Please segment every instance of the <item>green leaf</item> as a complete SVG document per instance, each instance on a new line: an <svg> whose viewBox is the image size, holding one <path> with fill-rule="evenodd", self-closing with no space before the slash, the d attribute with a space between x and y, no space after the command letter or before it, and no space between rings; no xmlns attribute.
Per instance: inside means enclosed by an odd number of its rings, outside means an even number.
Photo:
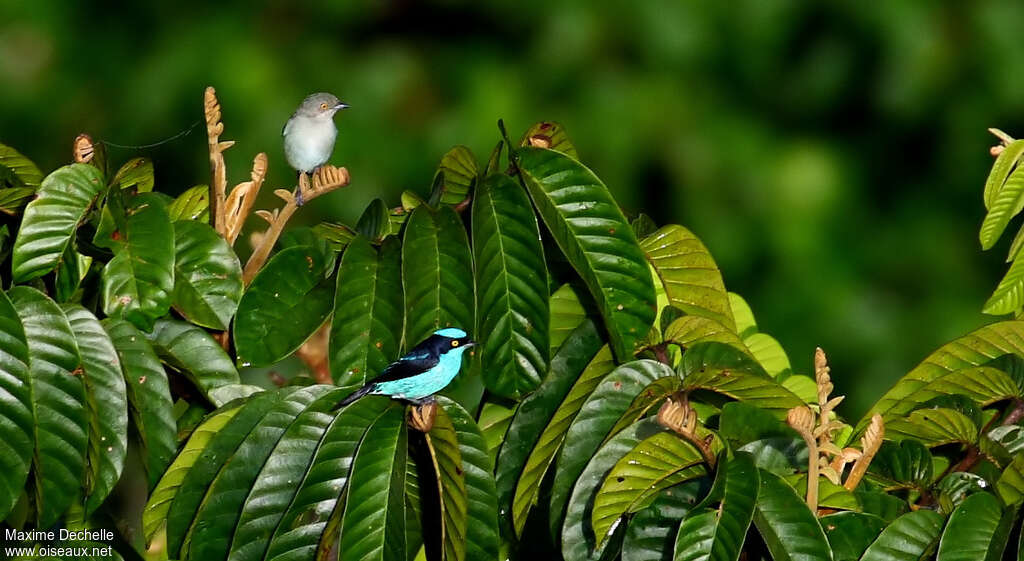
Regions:
<svg viewBox="0 0 1024 561"><path fill-rule="evenodd" d="M671 433L658 433L642 441L616 463L608 473L595 497L592 513L592 526L597 545L601 545L623 516L635 512L648 505L657 493L671 486L706 474L701 453L690 444Z"/></svg>
<svg viewBox="0 0 1024 561"><path fill-rule="evenodd" d="M441 558L445 560L461 560L465 558L467 523L467 491L462 469L462 460L454 427L450 418L441 406L438 411L432 428L425 436L427 441L433 466L432 473L435 478L434 483L440 495L440 512L434 514L440 521Z"/></svg>
<svg viewBox="0 0 1024 561"><path fill-rule="evenodd" d="M641 241L641 246L665 287L671 305L681 309L689 314L711 318L734 332L736 328L727 293L719 270L713 258L699 238L682 226L668 225Z"/></svg>
<svg viewBox="0 0 1024 561"><path fill-rule="evenodd" d="M184 447L163 475L150 496L142 516L142 524L147 547L159 530L165 527L169 510L186 476L218 432L224 428L242 409L240 404L212 414L193 431Z"/></svg>
<svg viewBox="0 0 1024 561"><path fill-rule="evenodd" d="M832 555L833 561L857 561L868 547L879 535L886 526L886 522L877 515L845 511L821 517L820 523L825 529Z"/></svg>
<svg viewBox="0 0 1024 561"><path fill-rule="evenodd" d="M25 187L34 188L38 187L43 180L43 174L33 162L13 148L6 145L0 144L0 166L4 167L11 170L15 176Z"/></svg>
<svg viewBox="0 0 1024 561"><path fill-rule="evenodd" d="M734 332L717 321L713 319L695 315L686 315L671 322L664 331L663 336L664 341L676 344L685 349L702 342L718 342L730 345L747 354L751 354L746 345Z"/></svg>
<svg viewBox="0 0 1024 561"><path fill-rule="evenodd" d="M587 286L603 316L616 357L627 361L647 334L654 322L656 313L655 292L644 254L624 216L607 189L592 171L570 157L556 151L532 148L520 148L514 152L516 165L535 205L557 244Z"/></svg>
<svg viewBox="0 0 1024 561"><path fill-rule="evenodd" d="M177 447L176 436L176 427L167 376L157 356L143 334L127 321L115 318L107 318L101 322L116 349L126 383L133 422L142 441L143 455L150 489L156 484L173 457Z"/></svg>
<svg viewBox="0 0 1024 561"><path fill-rule="evenodd" d="M168 213L172 221L176 222L181 221L192 220L205 223L209 221L209 187L206 185L197 185L188 189L182 193L168 205Z"/></svg>
<svg viewBox="0 0 1024 561"><path fill-rule="evenodd" d="M770 411L779 418L784 418L789 409L804 405L803 401L766 373L762 367L747 355L728 345L716 342L708 342L695 345L684 354L681 368L684 374L683 381L685 388L710 390Z"/></svg>
<svg viewBox="0 0 1024 561"><path fill-rule="evenodd" d="M466 561L478 561L493 560L498 557L499 542L498 529L498 509L493 471L493 462L487 452L485 442L480 430L472 420L471 416L455 402L439 395L438 401L450 419L455 431L462 461L462 469L468 496L466 546Z"/></svg>
<svg viewBox="0 0 1024 561"><path fill-rule="evenodd" d="M1010 143L997 157L991 169L984 188L984 201L986 209L991 208L995 198L1003 186L1014 167L1018 162L1024 150L1024 141L1017 140Z"/></svg>
<svg viewBox="0 0 1024 561"><path fill-rule="evenodd" d="M209 392L215 388L240 383L239 375L233 363L221 346L208 332L187 322L173 319L161 319L156 322L152 333L147 336L153 348L162 360L187 376L197 388L217 407L224 404L213 399Z"/></svg>
<svg viewBox="0 0 1024 561"><path fill-rule="evenodd" d="M58 169L46 177L37 191L37 198L28 204L14 246L12 256L12 267L13 281L18 284L41 276L53 270L72 239L79 224L99 193L103 183L101 175L95 167L85 164L72 164Z"/></svg>
<svg viewBox="0 0 1024 561"><path fill-rule="evenodd" d="M696 502L707 492L707 478L702 478L673 486L660 492L651 505L640 511L630 520L622 547L622 561L672 561L677 527L679 522Z"/></svg>
<svg viewBox="0 0 1024 561"><path fill-rule="evenodd" d="M195 221L183 221L174 225L174 238L175 252L173 300L173 307L191 322L211 329L226 330L235 313L243 291L241 266L237 256L224 239L207 224Z"/></svg>
<svg viewBox="0 0 1024 561"><path fill-rule="evenodd" d="M745 540L745 535L753 517L760 486L759 472L748 455L740 453L732 457L721 456L714 486L703 502L690 511L681 523L675 545L674 561L734 561L738 558Z"/></svg>
<svg viewBox="0 0 1024 561"><path fill-rule="evenodd" d="M1017 454L1009 465L1004 470L996 484L997 493L1004 502L1011 505L1021 503L1024 499L1024 455Z"/></svg>
<svg viewBox="0 0 1024 561"><path fill-rule="evenodd" d="M819 477L818 484L819 508L861 511L861 506L855 494L823 477ZM806 496L808 478L806 473L798 473L783 476L787 483L796 490L799 495Z"/></svg>
<svg viewBox="0 0 1024 561"><path fill-rule="evenodd" d="M991 315L1002 315L1014 313L1024 306L1024 258L1014 260L1005 275L1000 281L995 290L983 306L983 313Z"/></svg>
<svg viewBox="0 0 1024 561"><path fill-rule="evenodd" d="M82 379L81 360L70 323L60 307L41 292L27 287L14 287L7 293L21 321L27 340L35 432L34 473L35 506L38 514L38 528L49 528L66 511L75 497L71 490L80 488L83 477L88 435L85 388Z"/></svg>
<svg viewBox="0 0 1024 561"><path fill-rule="evenodd" d="M310 463L328 428L334 420L334 414L329 411L347 392L339 387L329 391L316 390L318 397L296 417L280 437L249 490L231 537L230 558L241 561L246 559L259 560L263 558L273 533L298 491L296 480L299 474L305 474L310 467ZM262 427L255 430L266 432Z"/></svg>
<svg viewBox="0 0 1024 561"><path fill-rule="evenodd" d="M991 204L980 228L979 237L983 250L990 249L1000 237L1011 219L1019 213L1024 206L1024 166L1018 165L1009 175L1004 183L991 200Z"/></svg>
<svg viewBox="0 0 1024 561"><path fill-rule="evenodd" d="M965 499L950 516L938 547L937 561L1000 561L1015 515L1014 509L1004 510L996 497L988 493L977 493Z"/></svg>
<svg viewBox="0 0 1024 561"><path fill-rule="evenodd" d="M550 311L549 330L550 356L553 357L571 333L581 325L589 316L588 312L582 303L578 287L571 283L566 283L559 287L550 297L548 306Z"/></svg>
<svg viewBox="0 0 1024 561"><path fill-rule="evenodd" d="M516 407L497 401L492 401L485 399L481 406L477 421L486 443L486 447L493 461L496 458L502 445L506 438L506 434L516 412Z"/></svg>
<svg viewBox="0 0 1024 561"><path fill-rule="evenodd" d="M403 415L404 408L388 399L378 398L366 398L357 401L341 410L324 434L308 469L296 482L297 491L274 531L264 559L279 561L300 561L314 558L320 543L337 543L336 531L346 504L343 493L347 486L354 457L361 442L371 442L363 438L367 430L386 414L392 418ZM387 445L382 442L369 445L367 449ZM362 477L373 475L365 472ZM327 527L330 523L334 531Z"/></svg>
<svg viewBox="0 0 1024 561"><path fill-rule="evenodd" d="M269 260L253 280L240 300L234 324L234 339L239 362L244 366L263 366L272 364L288 356L301 346L329 317L333 304L333 289L331 281L324 278L329 264L324 253L309 246L298 246L282 250Z"/></svg>
<svg viewBox="0 0 1024 561"><path fill-rule="evenodd" d="M109 317L122 317L146 332L151 329L154 320L166 314L170 307L175 284L174 273L174 232L165 205L157 195L152 193L143 193L131 199L125 211L126 217L125 227L121 234L122 244L115 245L115 255L102 271L104 311Z"/></svg>
<svg viewBox="0 0 1024 561"><path fill-rule="evenodd" d="M931 484L933 477L933 458L927 447L918 440L906 439L899 443L888 441L883 442L869 467L868 477L889 489L908 487L925 488Z"/></svg>
<svg viewBox="0 0 1024 561"><path fill-rule="evenodd" d="M344 252L339 269L334 300L334 311L329 340L331 374L338 385L346 387L359 386L381 373L390 362L398 357L402 338L404 303L401 276L401 249L398 239L386 239L379 250L374 248L366 238L360 235L353 238Z"/></svg>
<svg viewBox="0 0 1024 561"><path fill-rule="evenodd" d="M780 477L768 471L759 470L760 483L753 520L775 561L818 561L832 559L832 553L829 543L816 516L808 509L805 501Z"/></svg>
<svg viewBox="0 0 1024 561"><path fill-rule="evenodd" d="M86 461L85 491L87 496L85 503L85 514L89 515L104 501L119 479L124 465L127 447L128 404L125 381L121 371L118 355L108 335L94 315L79 305L64 305L63 309L69 321L81 358L85 384L89 439Z"/></svg>
<svg viewBox="0 0 1024 561"><path fill-rule="evenodd" d="M926 554L932 551L938 541L945 519L942 515L934 511L922 510L906 513L887 526L877 540L869 546L859 560L864 561L916 561L927 559Z"/></svg>
<svg viewBox="0 0 1024 561"><path fill-rule="evenodd" d="M437 173L441 175L440 188L440 202L447 205L455 205L466 199L471 188L477 180L478 171L476 158L466 146L459 145L452 148L442 158Z"/></svg>
<svg viewBox="0 0 1024 561"><path fill-rule="evenodd" d="M857 425L857 434L861 433L870 421L871 416L876 413L882 414L886 423L911 411L918 404L926 400L919 400L918 393L931 383L955 371L984 365L996 358L1009 354L1024 356L1024 321L1007 321L988 325L955 340L939 348L895 384L865 415Z"/></svg>
<svg viewBox="0 0 1024 561"><path fill-rule="evenodd" d="M774 415L763 409L744 402L730 402L723 405L719 420L719 436L728 440L739 446L758 440L769 438L798 438L798 433Z"/></svg>
<svg viewBox="0 0 1024 561"><path fill-rule="evenodd" d="M890 495L880 491L868 491L864 489L857 489L854 494L857 502L861 504L861 512L874 515L882 519L887 525L898 517L909 511L909 506L906 500L899 498L898 496ZM806 465L806 459L803 464Z"/></svg>
<svg viewBox="0 0 1024 561"><path fill-rule="evenodd" d="M19 214L22 209L34 196L36 192L36 188L24 187L16 187L10 188L0 189L0 211L13 216Z"/></svg>
<svg viewBox="0 0 1024 561"><path fill-rule="evenodd" d="M778 377L791 373L791 367L788 357L778 341L769 335L762 333L755 333L743 340L750 353L772 377Z"/></svg>
<svg viewBox="0 0 1024 561"><path fill-rule="evenodd" d="M0 519L6 519L21 494L27 478L34 451L36 427L34 423L35 410L29 366L29 354L25 331L17 312L6 294L0 291L0 432L5 436L0 443ZM6 148L0 145L0 153Z"/></svg>
<svg viewBox="0 0 1024 561"><path fill-rule="evenodd" d="M549 319L547 273L538 225L527 195L515 181L505 174L494 174L485 179L476 191L472 205L472 233L481 344L480 357L488 366L483 370L484 382L489 391L516 400L537 388L546 372L549 348L548 333Z"/></svg>
<svg viewBox="0 0 1024 561"><path fill-rule="evenodd" d="M588 461L605 441L614 436L611 431L623 413L627 411L633 400L644 388L657 379L676 375L666 365L652 360L636 360L620 366L602 378L594 391L588 396L566 432L562 449L558 458L557 467L551 493L551 509L552 523L556 523L564 514L571 487L584 470Z"/></svg>
<svg viewBox="0 0 1024 561"><path fill-rule="evenodd" d="M952 443L974 444L978 439L978 428L967 416L953 409L941 408L934 409L922 409L911 412L906 418L894 419L886 424L886 437L895 440L911 438L921 440L928 448Z"/></svg>
<svg viewBox="0 0 1024 561"><path fill-rule="evenodd" d="M152 191L154 186L154 171L152 162L149 158L137 157L125 163L117 172L111 184L116 185L123 189L131 187L136 187L136 191L140 193Z"/></svg>
<svg viewBox="0 0 1024 561"><path fill-rule="evenodd" d="M405 298L405 346L410 348L427 338L436 330L447 327L458 327L471 335L475 324L473 268L468 239L460 218L452 208L444 206L436 210L421 205L410 216L406 225L402 250L402 275ZM472 409L470 402L478 400L483 385L465 369L453 381L445 391L445 395L458 396L457 401Z"/></svg>
<svg viewBox="0 0 1024 561"><path fill-rule="evenodd" d="M61 259L55 272L54 287L54 299L61 303L72 301L75 297L82 281L88 272L93 258L79 254L70 244Z"/></svg>
<svg viewBox="0 0 1024 561"><path fill-rule="evenodd" d="M346 248L348 244L357 234L346 225L327 222L321 222L311 228L314 235L328 244L333 251L340 253Z"/></svg>
<svg viewBox="0 0 1024 561"><path fill-rule="evenodd" d="M736 332L742 339L758 332L757 325L752 311L749 305L739 294L732 292L727 293L730 306L736 325Z"/></svg>
<svg viewBox="0 0 1024 561"><path fill-rule="evenodd" d="M596 547L596 542L589 523L592 517L592 510L598 489L609 471L618 461L643 440L656 433L666 431L654 419L646 418L631 425L613 437L591 456L584 458L586 464L580 473L578 478L574 478L571 495L566 502L568 506L564 513L565 519L560 528L563 558L567 561L577 561L587 559L600 559L602 550ZM623 530L620 526L613 531L613 535Z"/></svg>
<svg viewBox="0 0 1024 561"><path fill-rule="evenodd" d="M600 374L596 376L581 374L602 348L602 341L598 326L592 321L587 320L571 333L552 359L547 377L537 390L521 402L505 434L497 464L496 479L499 501L502 509L511 513L515 526L521 530L525 522L527 510L536 502L541 481L562 442L566 430L582 404L584 398L596 387L597 381L614 367L606 346ZM568 398L575 385L580 387L579 397L570 402Z"/></svg>
<svg viewBox="0 0 1024 561"><path fill-rule="evenodd" d="M626 426L649 413L652 409L663 404L667 398L679 390L683 384L678 376L673 375L660 378L649 384L638 393L624 413L618 419L608 434L614 434Z"/></svg>
<svg viewBox="0 0 1024 561"><path fill-rule="evenodd" d="M578 155L563 126L557 122L549 121L543 121L533 125L525 132L520 140L519 146L539 146L560 152L574 159L578 159Z"/></svg>
<svg viewBox="0 0 1024 561"><path fill-rule="evenodd" d="M385 202L381 198L377 198L370 203L358 219L356 226L356 232L361 235L371 240L380 241L391 232L390 223L389 210Z"/></svg>
<svg viewBox="0 0 1024 561"><path fill-rule="evenodd" d="M405 484L407 430L403 408L394 407L387 410L368 430L354 458L345 509L341 522L341 540L339 548L341 561L371 559L386 561L407 561L404 526L405 518L404 494Z"/></svg>

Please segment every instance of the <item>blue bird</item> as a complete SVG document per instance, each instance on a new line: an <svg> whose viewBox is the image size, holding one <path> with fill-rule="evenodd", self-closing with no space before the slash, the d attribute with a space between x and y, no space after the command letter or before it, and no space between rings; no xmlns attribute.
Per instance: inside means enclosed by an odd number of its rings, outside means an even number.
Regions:
<svg viewBox="0 0 1024 561"><path fill-rule="evenodd" d="M338 406L344 406L366 395L385 395L419 404L430 401L433 395L443 389L453 380L460 370L464 351L475 344L461 328L444 328L435 332L396 361L387 366L381 374L341 401Z"/></svg>

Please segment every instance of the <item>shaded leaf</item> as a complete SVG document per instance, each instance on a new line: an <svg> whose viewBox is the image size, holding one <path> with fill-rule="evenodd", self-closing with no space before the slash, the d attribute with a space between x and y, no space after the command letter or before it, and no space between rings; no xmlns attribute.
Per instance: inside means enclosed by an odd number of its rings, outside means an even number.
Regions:
<svg viewBox="0 0 1024 561"><path fill-rule="evenodd" d="M768 471L760 470L759 475L760 482L753 520L775 561L818 561L832 559L832 551L816 515L809 510L804 500L782 478Z"/></svg>
<svg viewBox="0 0 1024 561"><path fill-rule="evenodd" d="M154 173L153 164L150 159L141 157L136 157L125 163L117 172L111 184L116 185L123 189L131 187L135 187L139 193L152 191L154 186Z"/></svg>
<svg viewBox="0 0 1024 561"><path fill-rule="evenodd" d="M886 526L886 522L876 515L846 511L825 516L820 519L821 526L825 528L834 561L857 561L868 547L880 534Z"/></svg>
<svg viewBox="0 0 1024 561"><path fill-rule="evenodd" d="M147 336L153 348L162 360L186 375L199 390L216 406L224 405L224 401L216 401L209 392L219 387L240 383L239 375L233 363L221 346L208 332L187 322L173 319L161 319L156 322L152 333Z"/></svg>
<svg viewBox="0 0 1024 561"><path fill-rule="evenodd" d="M441 558L448 561L462 561L465 557L467 522L467 490L462 468L462 459L458 444L458 439L450 418L442 406L438 411L433 425L426 437L433 466L434 484L439 491L440 499L440 512L434 514L440 521ZM449 400L454 407L458 406Z"/></svg>
<svg viewBox="0 0 1024 561"><path fill-rule="evenodd" d="M6 519L22 493L33 457L37 427L35 423L34 403L29 366L29 352L25 331L18 313L5 293L0 290L0 430L4 436L0 443L0 518ZM4 147L0 144L0 154Z"/></svg>
<svg viewBox="0 0 1024 561"><path fill-rule="evenodd" d="M759 472L748 455L740 453L732 457L720 457L715 484L707 497L686 515L680 526L675 545L675 561L713 560L718 561L735 561L739 556L747 530L752 520L760 487Z"/></svg>
<svg viewBox="0 0 1024 561"><path fill-rule="evenodd" d="M683 373L683 386L688 389L706 389L746 402L769 411L778 417L783 418L789 409L803 405L803 401L766 373L762 367L747 355L728 345L716 342L708 342L695 345L685 353L680 367Z"/></svg>
<svg viewBox="0 0 1024 561"><path fill-rule="evenodd" d="M629 522L622 548L622 561L672 561L673 557L676 532L679 522L696 502L707 492L707 479L703 478L673 486L660 492L651 505L638 512Z"/></svg>
<svg viewBox="0 0 1024 561"><path fill-rule="evenodd" d="M937 561L997 561L1001 559L1015 515L1013 511L1004 511L996 497L988 493L977 493L965 499L950 516L938 546Z"/></svg>
<svg viewBox="0 0 1024 561"><path fill-rule="evenodd" d="M226 330L235 313L243 291L241 266L237 256L225 240L209 225L196 221L183 221L174 226L175 261L174 266L174 286L172 299L174 308L191 322L211 329Z"/></svg>
<svg viewBox="0 0 1024 561"><path fill-rule="evenodd" d="M43 174L35 164L25 156L10 146L0 144L0 166L9 169L14 175L25 187L32 188L37 188L43 180Z"/></svg>
<svg viewBox="0 0 1024 561"><path fill-rule="evenodd" d="M357 233L371 240L379 241L392 232L390 225L389 210L385 202L382 199L378 198L372 201L360 216L355 227Z"/></svg>
<svg viewBox="0 0 1024 561"><path fill-rule="evenodd" d="M549 331L550 355L553 357L563 343L576 328L580 326L589 315L581 300L577 287L569 282L559 287L549 298L549 308L550 312Z"/></svg>
<svg viewBox="0 0 1024 561"><path fill-rule="evenodd" d="M167 206L169 216L171 220L175 222L188 220L192 220L207 223L209 220L209 187L206 185L197 185L188 189L182 193Z"/></svg>
<svg viewBox="0 0 1024 561"><path fill-rule="evenodd" d="M452 148L442 158L437 172L442 178L438 183L440 187L440 203L448 205L455 205L465 200L476 180L478 173L476 158L466 146L459 145Z"/></svg>

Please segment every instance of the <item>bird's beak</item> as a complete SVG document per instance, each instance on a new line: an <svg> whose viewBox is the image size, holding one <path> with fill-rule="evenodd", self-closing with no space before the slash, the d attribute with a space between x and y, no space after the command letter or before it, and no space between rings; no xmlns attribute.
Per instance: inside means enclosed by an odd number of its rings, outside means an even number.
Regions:
<svg viewBox="0 0 1024 561"><path fill-rule="evenodd" d="M338 110L345 109L351 107L347 104L343 103L339 103L333 107L335 108L333 109Z"/></svg>
<svg viewBox="0 0 1024 561"><path fill-rule="evenodd" d="M477 344L477 342L470 340L471 341L467 341L463 346L464 347L469 347L476 346Z"/></svg>

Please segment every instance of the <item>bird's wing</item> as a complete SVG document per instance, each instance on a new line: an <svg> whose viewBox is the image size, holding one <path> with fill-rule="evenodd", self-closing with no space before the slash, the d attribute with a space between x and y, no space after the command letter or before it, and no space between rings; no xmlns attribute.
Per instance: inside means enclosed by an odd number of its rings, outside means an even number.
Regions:
<svg viewBox="0 0 1024 561"><path fill-rule="evenodd" d="M430 353L418 353L412 352L389 365L381 374L369 383L373 384L387 382L416 376L437 365L439 361L437 357L433 357Z"/></svg>
<svg viewBox="0 0 1024 561"><path fill-rule="evenodd" d="M282 132L282 136L286 136L288 133L289 128L293 120L294 116L293 117L288 119L283 127Z"/></svg>

